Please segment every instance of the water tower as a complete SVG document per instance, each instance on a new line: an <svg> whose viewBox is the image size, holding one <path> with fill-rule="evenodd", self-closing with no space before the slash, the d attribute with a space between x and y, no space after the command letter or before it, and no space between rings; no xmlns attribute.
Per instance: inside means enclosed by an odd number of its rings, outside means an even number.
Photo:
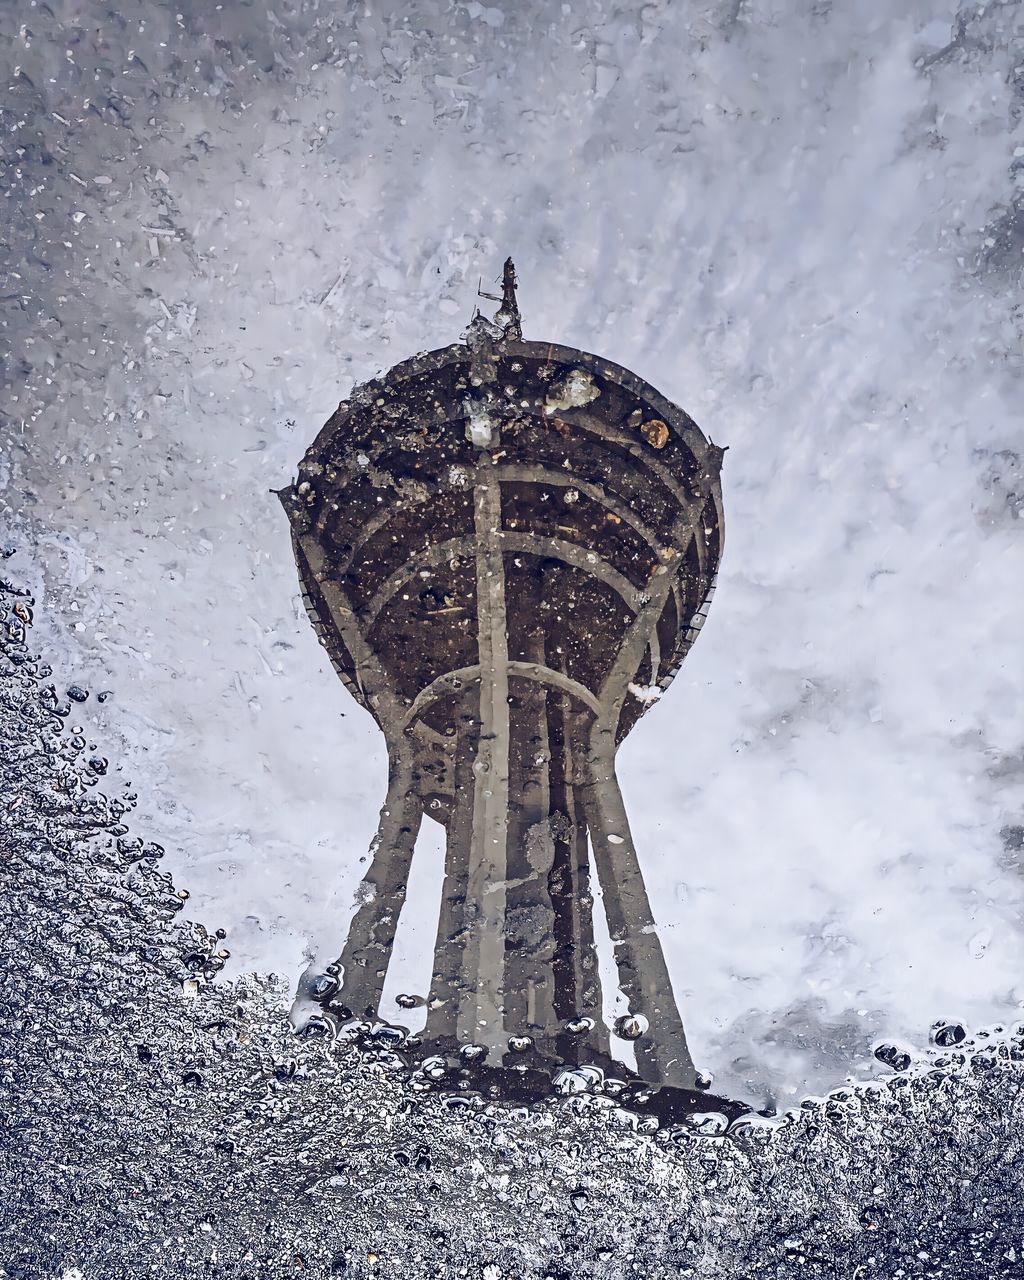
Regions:
<svg viewBox="0 0 1024 1280"><path fill-rule="evenodd" d="M339 966L340 989L325 997L358 1017L377 1016L420 823L427 814L447 829L444 882L422 1052L487 1054L488 1064L612 1061L593 931L595 869L627 1013L611 1031L634 1041L638 1075L651 1083L692 1087L695 1075L615 773L616 748L667 688L703 625L722 548L721 449L710 443L687 415L632 373L600 357L546 342L523 341L511 261L507 262L501 308L492 322L477 315L463 342L406 361L353 393L330 418L300 464L297 482L282 493L308 613L341 679L386 735L391 775L380 823Z"/></svg>

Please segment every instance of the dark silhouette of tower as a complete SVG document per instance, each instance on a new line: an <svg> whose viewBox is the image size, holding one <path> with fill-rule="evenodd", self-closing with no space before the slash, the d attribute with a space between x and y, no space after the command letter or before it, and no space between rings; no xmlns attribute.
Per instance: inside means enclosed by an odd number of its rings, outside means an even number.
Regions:
<svg viewBox="0 0 1024 1280"><path fill-rule="evenodd" d="M638 1074L646 1081L692 1087L694 1072L615 774L615 749L671 681L701 627L710 600L722 545L721 450L706 439L690 418L631 372L589 353L522 339L511 259L495 320L476 315L464 342L414 358L356 390L328 421L301 463L296 484L282 492L307 608L341 678L386 734L391 776L371 859L340 961L341 986L330 998L358 1017L377 1013L421 819L432 816L447 828L445 875L424 1041L431 1052L480 1045L494 1066L516 1061L610 1061L592 924L591 864L596 868L621 988L631 1011L615 1030L635 1042Z"/></svg>

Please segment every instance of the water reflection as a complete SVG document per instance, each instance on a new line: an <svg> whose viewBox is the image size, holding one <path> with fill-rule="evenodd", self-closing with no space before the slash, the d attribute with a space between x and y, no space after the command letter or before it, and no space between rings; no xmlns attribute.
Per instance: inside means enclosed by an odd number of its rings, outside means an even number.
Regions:
<svg viewBox="0 0 1024 1280"><path fill-rule="evenodd" d="M623 1074L622 1049L632 1046L639 1082L688 1090L705 1085L691 1059L615 772L616 748L670 683L699 631L711 598L722 543L721 450L708 441L688 416L627 370L577 350L522 339L511 260L495 320L475 317L464 342L407 361L354 393L326 424L300 465L296 484L282 492L308 612L341 678L386 734L390 764L388 792L347 940L338 962L310 977L307 996L347 1018L377 1021L418 834L425 814L447 831L444 882L423 1032L414 1042L427 1078L442 1078L453 1061L492 1073L551 1074L563 1093L590 1087L588 1072ZM606 1026L593 920L596 872L625 1013Z"/></svg>

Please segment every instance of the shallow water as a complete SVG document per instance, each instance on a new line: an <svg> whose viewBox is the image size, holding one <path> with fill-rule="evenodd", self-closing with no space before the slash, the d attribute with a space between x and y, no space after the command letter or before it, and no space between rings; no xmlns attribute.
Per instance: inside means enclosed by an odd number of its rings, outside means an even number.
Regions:
<svg viewBox="0 0 1024 1280"><path fill-rule="evenodd" d="M729 543L708 627L673 688L621 752L623 787L694 1056L726 1094L780 1105L869 1069L879 1039L920 1046L935 1019L1009 1020L1020 1006L1022 745L1014 695L1019 690L1021 542L1018 119L1020 6L996 4L955 17L947 5L795 5L442 7L422 2L399 10L149 4L122 19L92 5L19 5L4 11L10 282L4 287L10 380L1 468L11 572L37 592L60 695L73 682L93 691L79 715L88 741L139 789L141 829L160 842L198 917L227 927L234 974L276 971L292 984L312 955L336 954L386 778L377 731L338 684L301 615L276 488L352 382L457 335L507 251L517 257L526 332L598 352L637 370L730 448L725 469ZM413 973L430 947L414 929L401 943Z"/></svg>
<svg viewBox="0 0 1024 1280"><path fill-rule="evenodd" d="M0 591L0 798L7 818L0 834L0 1116L0 1269L17 1280L98 1280L140 1273L161 1277L314 1275L520 1277L819 1276L1016 1277L1024 1222L1019 1191L1022 1028L1001 1028L868 1082L809 1100L775 1118L701 1113L681 1122L600 1094L557 1095L524 1107L490 1097L486 1084L424 1092L395 1052L336 1039L326 1021L297 1037L286 1018L290 989L282 980L225 979L223 939L185 920L187 896L163 873L160 847L137 836L132 794L117 794L73 722L73 702L56 695L48 666L34 664L28 598Z"/></svg>

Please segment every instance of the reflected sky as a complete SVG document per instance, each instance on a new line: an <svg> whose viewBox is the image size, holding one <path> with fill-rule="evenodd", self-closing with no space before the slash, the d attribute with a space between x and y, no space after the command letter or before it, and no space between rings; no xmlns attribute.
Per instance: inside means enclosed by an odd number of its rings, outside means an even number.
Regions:
<svg viewBox="0 0 1024 1280"><path fill-rule="evenodd" d="M308 6L274 18L234 6L153 7L97 25L38 9L24 27L5 19L10 121L7 246L16 275L5 289L9 373L0 468L13 572L36 579L61 677L113 695L82 713L110 760L139 786L145 834L161 841L200 918L228 927L236 965L297 975L347 919L388 771L377 729L341 688L301 613L284 519L275 496L313 432L354 384L411 352L449 342L511 250L532 335L610 354L682 404L731 453L724 477L731 538L709 624L663 707L621 749L618 766L657 922L695 1056L724 1088L757 1095L821 1088L866 1065L877 1037L922 1041L934 1018L997 1021L1019 1008L1023 747L1016 707L1021 632L1020 375L1012 56L1002 9L971 18L957 39L947 6L912 2L893 15L858 6L555 7L422 5L325 15Z"/></svg>

